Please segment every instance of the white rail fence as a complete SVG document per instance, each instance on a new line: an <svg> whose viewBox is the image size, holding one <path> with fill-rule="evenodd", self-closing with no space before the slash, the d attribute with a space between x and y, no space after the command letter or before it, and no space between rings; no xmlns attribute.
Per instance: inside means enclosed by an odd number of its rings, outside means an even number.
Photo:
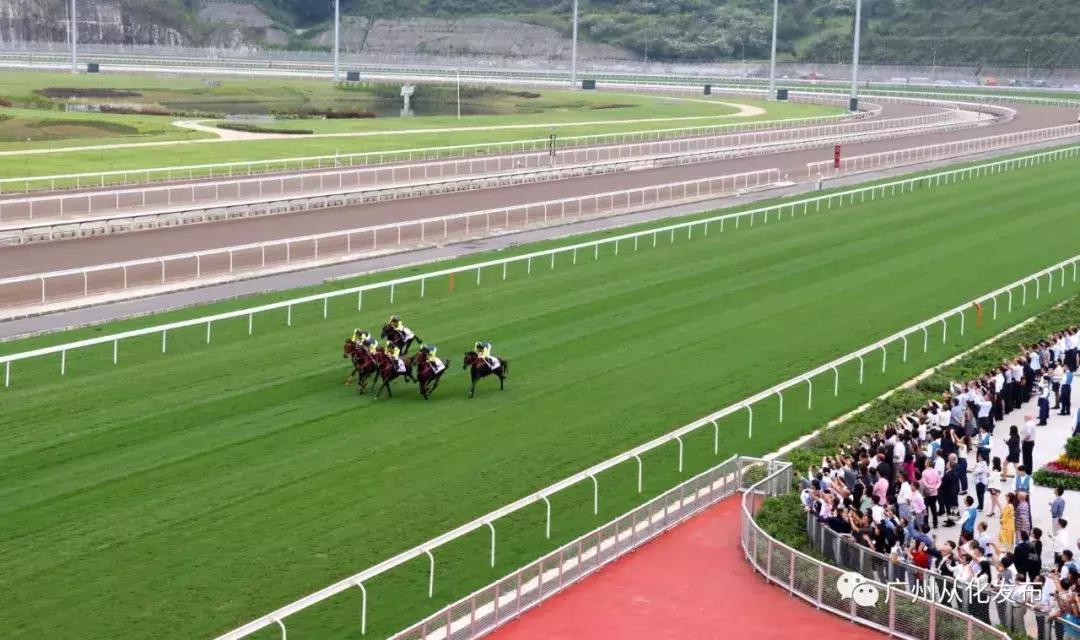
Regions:
<svg viewBox="0 0 1080 640"><path fill-rule="evenodd" d="M684 482L600 527L574 540L391 636L389 640L471 640L485 635L612 562L720 501L738 493L747 467L771 464L762 460L734 457ZM361 617L361 635L366 632L366 620Z"/></svg>
<svg viewBox="0 0 1080 640"><path fill-rule="evenodd" d="M81 188L104 187L111 184L136 185L202 178L249 176L264 173L319 170L336 168L481 156L550 151L550 138L536 138L525 140L299 157L266 160L158 167L154 168L0 178L0 193L39 191L70 187ZM557 137L554 146L559 150L582 146L615 145L765 130L790 126L811 126L849 120L860 120L878 115L882 109L879 105L875 110L824 116L627 132Z"/></svg>
<svg viewBox="0 0 1080 640"><path fill-rule="evenodd" d="M163 285L181 279L199 279L225 273L232 275L245 270L261 270L269 267L332 259L345 259L362 254L489 235L494 230L509 231L668 204L715 198L748 190L768 188L779 184L781 176L777 169L758 171L532 203L298 237L44 273L0 278L0 306L86 296L108 290L126 290L136 286Z"/></svg>
<svg viewBox="0 0 1080 640"><path fill-rule="evenodd" d="M557 165L568 171L582 164L781 143L835 138L839 141L879 140L882 134L911 135L929 129L949 130L988 123L955 123L957 116L950 111L904 118L785 129L773 129L749 133L603 146L547 152L534 152L410 164L323 171L270 177L231 179L175 185L133 188L14 198L0 201L0 220L79 217L103 210L110 212L157 205L168 207L243 198L285 197L291 195L321 195L356 188L393 187L426 183L417 181L438 180L533 168L553 168Z"/></svg>
<svg viewBox="0 0 1080 640"><path fill-rule="evenodd" d="M925 162L986 151L1054 140L1065 140L1080 136L1080 123L958 141L849 157L841 160L840 167L836 169L834 161L820 161L807 164L808 175L835 176L884 168Z"/></svg>
<svg viewBox="0 0 1080 640"><path fill-rule="evenodd" d="M742 498L741 521L741 545L747 561L766 579L818 608L888 635L905 640L1008 640L1009 636L983 621L953 607L930 600L886 582L878 581L879 576L867 575L867 582L877 588L880 594L888 594L874 606L861 607L851 598L844 599L836 586L843 570L795 550L772 537L757 524L754 518L765 498L787 494L791 489L791 464L772 462L768 475L747 489Z"/></svg>
<svg viewBox="0 0 1080 640"><path fill-rule="evenodd" d="M720 180L719 187L706 186L704 191L695 186L693 198L729 192L731 188L743 188L774 185L779 173L749 174L630 190L641 194L641 201L624 191L384 225L364 227L321 234L65 270L0 278L0 307L64 300L137 287L159 286L296 264L346 259L384 249L420 246L427 242L461 240L491 233L493 222L500 231L510 231L520 219L521 228L588 215L602 215L650 205L687 200L690 186ZM706 234L710 223L736 230L744 219L750 228L758 217L766 224L775 212L779 221L784 211L820 211L824 202L827 211L848 201L853 204L856 196L864 203L868 192L871 200L899 193L988 176L1035 165L1080 157L1080 147L1069 147L911 178L732 213L667 227L662 230L702 227Z"/></svg>
<svg viewBox="0 0 1080 640"><path fill-rule="evenodd" d="M362 610L366 611L367 592L363 585L367 581L409 561L425 557L429 560L428 595L433 597L436 572L434 549L478 530L489 530L491 534L491 556L495 554L496 524L500 518L534 504L545 503L545 532L550 538L551 507L550 496L569 487L589 481L593 488L593 512L599 513L599 474L624 463L636 463L639 494L643 485L644 469L642 454L666 445L677 444L679 472L683 471L684 437L701 429L713 427L713 455L719 455L719 420L746 412L748 438L753 439L754 405L779 397L778 422L783 422L784 392L794 389L806 389L807 406L813 408L814 381L823 376L831 377L833 396L838 396L840 387L840 367L859 362L858 382L863 384L866 358L880 354L882 372L887 370L889 347L902 346L901 362L907 362L909 338L922 336L924 354L929 350L931 330L942 329L942 343L946 342L950 319L963 336L966 329L966 318L975 305L993 304L993 318L997 318L999 298L1008 298L1008 312L1012 311L1014 290L1023 289L1022 305L1026 305L1028 287L1034 287L1038 299L1045 277L1048 293L1052 292L1054 279L1059 279L1058 289L1066 287L1066 270L1071 267L1073 286L1077 281L1077 255L963 304L927 320L760 392L671 432L575 474L546 488L500 508L358 573L345 578L220 636L216 640L239 640L267 627L278 626L285 640L287 617L344 592L359 588L363 597Z"/></svg>

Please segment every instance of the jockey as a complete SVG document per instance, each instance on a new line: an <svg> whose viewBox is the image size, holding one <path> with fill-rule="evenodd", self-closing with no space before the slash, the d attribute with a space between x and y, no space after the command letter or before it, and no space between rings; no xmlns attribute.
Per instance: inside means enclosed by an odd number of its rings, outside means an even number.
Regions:
<svg viewBox="0 0 1080 640"><path fill-rule="evenodd" d="M354 330L354 331L350 339L357 347L362 347L370 337L370 333L366 331L358 328Z"/></svg>
<svg viewBox="0 0 1080 640"><path fill-rule="evenodd" d="M420 352L425 355L427 361L431 366L436 376L437 375L447 368L445 364L441 359L437 357L437 346L433 345L425 345L421 347Z"/></svg>
<svg viewBox="0 0 1080 640"><path fill-rule="evenodd" d="M400 349L393 345L387 345L385 352L388 358L396 364L396 369L398 373L406 373L406 366L404 361L400 356Z"/></svg>
<svg viewBox="0 0 1080 640"><path fill-rule="evenodd" d="M497 357L491 355L492 346L491 343L484 341L478 341L475 345L475 350L479 358L482 358L487 364L492 371L497 370L501 364Z"/></svg>
<svg viewBox="0 0 1080 640"><path fill-rule="evenodd" d="M374 338L369 335L366 339L363 344L366 349L367 349L369 354L373 356L377 353L378 347L378 341Z"/></svg>
<svg viewBox="0 0 1080 640"><path fill-rule="evenodd" d="M388 322L389 326L400 334L403 342L407 342L415 337L414 332L404 325L398 315L392 315Z"/></svg>

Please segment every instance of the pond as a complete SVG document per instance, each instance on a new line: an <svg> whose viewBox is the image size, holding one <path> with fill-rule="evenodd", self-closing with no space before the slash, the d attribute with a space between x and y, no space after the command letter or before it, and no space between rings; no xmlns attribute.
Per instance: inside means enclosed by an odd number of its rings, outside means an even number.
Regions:
<svg viewBox="0 0 1080 640"><path fill-rule="evenodd" d="M291 110L301 111L312 108L312 104L302 101L229 100L215 101L179 101L166 102L165 107L175 111L193 111L224 115L234 114L255 115L269 114L272 110L279 113ZM336 108L354 110L365 110L375 113L377 117L412 117L457 115L457 106L455 102L412 102L409 114L402 114L402 100L374 100L344 100L319 103L318 108ZM463 102L461 106L461 115L495 115L506 112L485 105Z"/></svg>

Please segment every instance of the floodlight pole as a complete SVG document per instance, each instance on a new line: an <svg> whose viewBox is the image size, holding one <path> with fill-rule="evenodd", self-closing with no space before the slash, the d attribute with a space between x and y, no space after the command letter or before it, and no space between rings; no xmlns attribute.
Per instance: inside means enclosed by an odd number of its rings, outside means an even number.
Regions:
<svg viewBox="0 0 1080 640"><path fill-rule="evenodd" d="M769 87L766 99L771 100L775 99L776 93L775 71L776 67L777 35L778 15L778 4L779 0L774 0L774 6L772 26L771 54L770 63ZM745 44L744 46L744 59L745 57Z"/></svg>
<svg viewBox="0 0 1080 640"><path fill-rule="evenodd" d="M850 105L853 110L857 110L858 88L858 71L860 44L861 18L861 10L862 0L856 0L856 7L853 46L852 73L852 81L850 95L851 101Z"/></svg>
<svg viewBox="0 0 1080 640"><path fill-rule="evenodd" d="M571 86L574 87L577 85L577 52L578 38L579 16L579 4L578 0L573 0L573 7L572 40L571 79Z"/></svg>
<svg viewBox="0 0 1080 640"><path fill-rule="evenodd" d="M78 74L77 63L77 29L76 0L71 0L69 30L71 49L71 73Z"/></svg>
<svg viewBox="0 0 1080 640"><path fill-rule="evenodd" d="M461 119L461 82L460 69L456 69L457 89L457 119Z"/></svg>
<svg viewBox="0 0 1080 640"><path fill-rule="evenodd" d="M340 0L335 0L334 23L334 45L333 68L333 79L336 83L340 80L339 61L339 54L340 48L339 44L340 32Z"/></svg>

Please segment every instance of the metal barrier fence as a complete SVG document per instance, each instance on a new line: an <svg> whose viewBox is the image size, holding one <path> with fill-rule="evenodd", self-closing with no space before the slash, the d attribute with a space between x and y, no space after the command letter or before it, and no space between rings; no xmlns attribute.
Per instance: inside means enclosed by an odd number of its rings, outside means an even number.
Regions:
<svg viewBox="0 0 1080 640"><path fill-rule="evenodd" d="M709 426L713 428L713 454L719 455L719 420L745 412L747 416L748 439L753 437L754 404L779 396L780 410L776 421L783 422L783 391L806 385L808 406L812 407L814 378L833 373L833 396L839 395L839 366L859 361L859 384L863 382L865 357L881 351L883 372L887 368L887 347L899 342L903 344L903 362L907 360L908 337L922 332L924 353L929 348L929 328L943 327L943 343L947 338L949 318L959 318L959 333L964 335L966 314L977 304L992 303L996 319L998 297L1008 295L1010 312L1014 289L1023 287L1026 306L1028 284L1035 283L1037 299L1045 276L1051 289L1054 277L1060 272L1060 288L1065 286L1065 268L1071 266L1073 271L1072 283L1077 283L1077 265L1080 259L1078 255L965 303L927 320L753 395L671 432L575 474L546 488L500 508L358 573L343 579L220 636L217 640L238 640L267 627L278 625L285 640L285 618L353 588L359 588L367 599L363 583L409 561L426 556L429 561L428 597L434 594L435 566L434 549L475 531L486 529L492 532L492 549L494 549L495 521L530 505L544 502L546 509L546 533L550 534L551 510L550 496L569 487L589 480L593 486L593 514L599 511L599 474L624 463L636 462L638 491L643 487L644 467L641 456L647 452L672 443L678 444L678 471L684 471L684 436ZM5 357L36 357L49 353L56 353L75 345L102 344L122 335L144 335L153 330L143 330ZM172 326L190 326L190 323L176 323ZM325 299L325 295L309 298ZM517 259L532 259L520 255ZM361 286L350 291L364 290Z"/></svg>
<svg viewBox="0 0 1080 640"><path fill-rule="evenodd" d="M287 158L280 159L176 166L98 172L0 178L0 193L12 193L12 185L23 187L16 191L25 193L35 190L54 190L73 186L77 188L102 187L113 184L134 185L204 178L247 176L263 173L317 170L405 162L412 162L489 155L550 151L551 141L548 137L513 141ZM803 127L848 120L860 120L878 115L882 109L879 105L873 110L825 116L639 131L631 132L558 137L555 142L556 150L584 146L612 145L765 130L792 125Z"/></svg>
<svg viewBox="0 0 1080 640"><path fill-rule="evenodd" d="M836 169L834 161L821 161L807 164L808 176L816 175L830 177L848 173L868 171L902 165L919 163L985 151L1032 143L1054 140L1063 140L1080 136L1080 124L1072 124L1000 135L889 151L846 158L841 161L841 166Z"/></svg>
<svg viewBox="0 0 1080 640"><path fill-rule="evenodd" d="M1016 635L1027 635L1029 623L1037 629L1039 638L1044 640L1080 636L1080 627L1060 618L1050 619L1048 611L1040 609L1030 602L1038 597L1040 587L1031 588L1021 583L1014 589L1006 593L993 586L984 587L968 584L926 569L903 563L897 559L857 544L848 536L839 534L816 520L811 514L807 514L807 533L811 546L829 562L843 570L855 572L879 584L887 584L900 593L917 589L936 596L936 602L942 609L977 618L981 624L1003 626Z"/></svg>
<svg viewBox="0 0 1080 640"><path fill-rule="evenodd" d="M84 296L110 289L126 290L132 287L164 284L185 278L198 279L212 275L329 259L333 257L346 258L359 254L376 252L387 247L399 250L405 246L481 237L490 234L494 226L504 231L634 210L663 204L715 198L745 190L766 188L779 184L780 174L775 168L760 171L546 201L304 236L46 273L0 278L0 306Z"/></svg>
<svg viewBox="0 0 1080 640"><path fill-rule="evenodd" d="M512 220L522 219L522 229L533 221L539 225L555 214L554 206L558 205L558 220L582 215L583 207L565 209L565 200L548 203L535 203L514 208L482 211L374 227L364 227L328 233L202 251L0 279L0 306L40 303L142 286L171 284L184 279L197 279L302 262L346 258L387 247L417 246L433 238L448 241L472 237L471 233L490 233L492 219L508 228ZM1080 147L1070 147L912 178L723 215L664 228L662 232L700 226L707 235L709 225L718 223L723 233L726 220L729 228L738 229L741 220L749 218L750 227L759 216L766 224L775 211L778 221L786 209L794 216L797 209L820 211L824 202L826 210L843 206L845 199L853 203L857 194L863 202L869 192L871 200L895 194L899 186L901 195L920 186L927 188L992 175L1049 162L1080 157ZM583 197L584 202L593 201L591 213L616 212L617 198L610 194ZM675 193L654 187L652 199L644 197L640 203L627 196L626 207L662 203ZM542 206L545 212L532 217L533 208ZM608 198L608 208L600 210L604 198ZM457 224L452 236L450 225L452 221Z"/></svg>
<svg viewBox="0 0 1080 640"><path fill-rule="evenodd" d="M875 630L906 640L1008 640L1008 636L992 627L987 621L940 603L908 593L871 574L863 574L865 581L886 597L870 606L859 606L853 598L841 595L838 582L844 571L793 549L770 536L754 520L765 498L789 493L791 485L791 466L774 464L767 476L746 490L743 497L741 518L742 530L741 543L745 556L754 568L768 580L816 607Z"/></svg>
<svg viewBox="0 0 1080 640"><path fill-rule="evenodd" d="M390 640L472 640L492 631L659 535L738 491L747 465L764 463L753 459L732 457L655 498L465 597L390 637ZM366 632L362 622L361 633Z"/></svg>
<svg viewBox="0 0 1080 640"><path fill-rule="evenodd" d="M823 138L839 141L859 141L919 133L927 129L948 130L988 124L984 122L950 124L957 118L951 111L905 118L788 129L774 129L750 133L561 150L411 164L335 170L257 178L244 178L184 184L25 197L0 200L0 221L40 217L76 218L103 210L109 212L157 206L194 205L205 201L223 206L222 199L333 195L346 189L383 188L426 184L428 180L440 180L530 169L588 170L583 164L714 150L784 143L791 141L819 141Z"/></svg>

